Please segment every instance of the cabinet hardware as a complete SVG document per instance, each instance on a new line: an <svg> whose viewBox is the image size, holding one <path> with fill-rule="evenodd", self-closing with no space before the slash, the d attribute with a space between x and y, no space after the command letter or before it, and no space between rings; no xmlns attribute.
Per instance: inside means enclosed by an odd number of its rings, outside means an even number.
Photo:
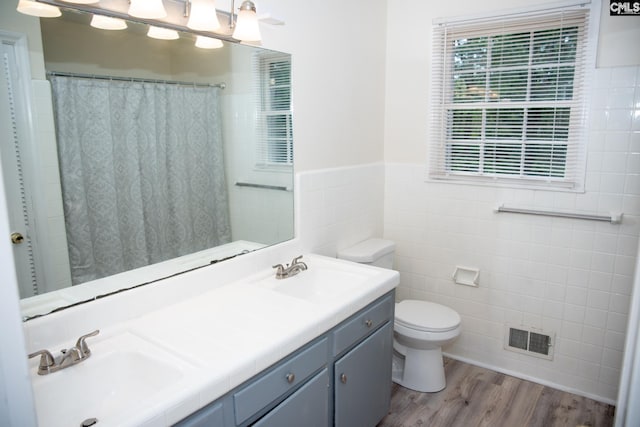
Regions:
<svg viewBox="0 0 640 427"><path fill-rule="evenodd" d="M291 384L292 383L295 381L295 374L291 373L288 373L285 378L286 378L287 382Z"/></svg>
<svg viewBox="0 0 640 427"><path fill-rule="evenodd" d="M348 383L347 382L347 378L346 374L342 373L340 376L340 381L344 384Z"/></svg>
<svg viewBox="0 0 640 427"><path fill-rule="evenodd" d="M365 325L370 328L373 324L372 320L368 319L365 321Z"/></svg>

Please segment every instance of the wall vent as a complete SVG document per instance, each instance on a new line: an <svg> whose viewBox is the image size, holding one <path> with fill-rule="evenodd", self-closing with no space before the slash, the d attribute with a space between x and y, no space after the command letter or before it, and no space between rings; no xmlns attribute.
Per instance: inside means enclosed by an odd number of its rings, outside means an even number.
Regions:
<svg viewBox="0 0 640 427"><path fill-rule="evenodd" d="M505 333L504 348L507 350L551 360L553 359L553 353L555 334L540 330L532 327L522 326L514 327L506 324Z"/></svg>

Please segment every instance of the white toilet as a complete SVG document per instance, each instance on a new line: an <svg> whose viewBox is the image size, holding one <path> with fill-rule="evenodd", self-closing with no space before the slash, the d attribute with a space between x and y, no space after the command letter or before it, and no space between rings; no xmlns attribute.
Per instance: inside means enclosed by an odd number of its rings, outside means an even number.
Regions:
<svg viewBox="0 0 640 427"><path fill-rule="evenodd" d="M441 350L442 346L456 339L460 333L460 315L449 307L430 302L417 300L405 300L395 305L393 372L393 381L404 387L423 392L436 392L445 388L446 384ZM385 268L392 268L395 243L389 240L377 239L370 239L338 252L338 258Z"/></svg>

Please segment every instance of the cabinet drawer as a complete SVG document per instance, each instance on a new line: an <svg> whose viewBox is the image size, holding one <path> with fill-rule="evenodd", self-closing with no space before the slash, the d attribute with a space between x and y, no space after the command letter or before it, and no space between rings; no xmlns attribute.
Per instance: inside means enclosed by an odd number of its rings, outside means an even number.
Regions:
<svg viewBox="0 0 640 427"><path fill-rule="evenodd" d="M393 294L389 294L376 304L355 315L344 324L338 327L334 332L333 356L338 355L349 347L362 339L386 322L393 318L394 303Z"/></svg>
<svg viewBox="0 0 640 427"><path fill-rule="evenodd" d="M241 424L252 416L289 391L295 388L327 363L328 344L325 338L294 356L280 363L260 377L233 395L236 423Z"/></svg>

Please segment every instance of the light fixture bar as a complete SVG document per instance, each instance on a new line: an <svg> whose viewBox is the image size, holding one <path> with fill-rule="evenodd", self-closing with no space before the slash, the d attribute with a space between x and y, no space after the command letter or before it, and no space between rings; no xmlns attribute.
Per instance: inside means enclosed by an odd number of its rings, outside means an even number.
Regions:
<svg viewBox="0 0 640 427"><path fill-rule="evenodd" d="M68 3L58 0L34 0L39 4L43 4L100 15L127 20L133 22L176 30L177 31L187 31L195 35L199 35L217 38L223 41L236 43L239 41L233 38L230 33L220 32L215 33L199 30L189 29L186 24L187 20L183 15L183 6L181 2L178 6L180 9L177 15L172 8L174 2L168 2L167 7L167 12L173 17L179 15L180 20L175 22L170 22L166 20L160 21L145 18L133 17L127 14L127 8L128 4L127 0L101 0L100 3L88 4L74 4ZM221 22L225 22L233 15L228 12L217 10L218 17ZM225 30L224 25L220 30Z"/></svg>

